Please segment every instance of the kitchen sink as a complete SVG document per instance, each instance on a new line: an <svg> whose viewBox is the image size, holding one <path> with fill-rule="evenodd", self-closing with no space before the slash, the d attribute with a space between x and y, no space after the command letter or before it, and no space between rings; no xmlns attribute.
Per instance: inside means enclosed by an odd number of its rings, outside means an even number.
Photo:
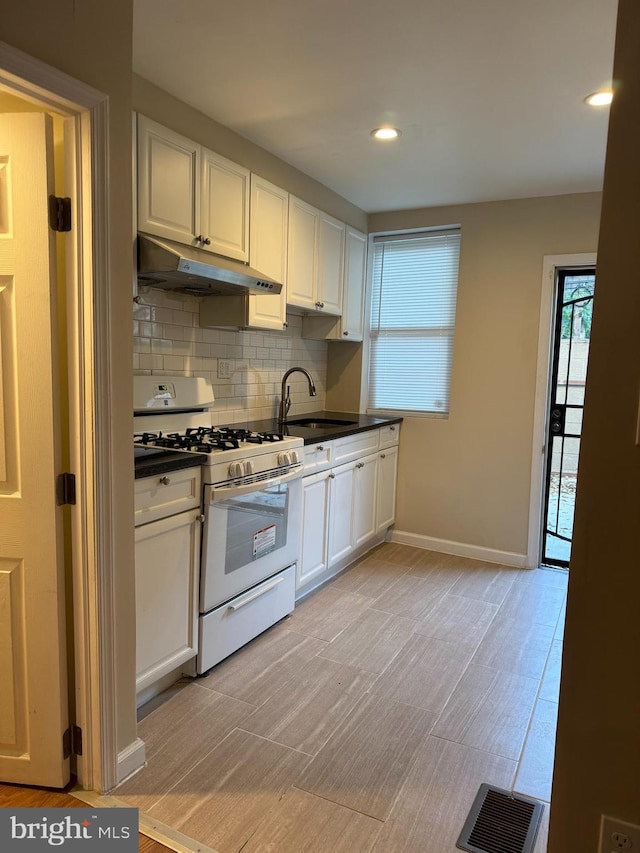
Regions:
<svg viewBox="0 0 640 853"><path fill-rule="evenodd" d="M304 418L300 419L288 419L284 424L288 426L297 426L314 429L321 429L333 426L350 426L356 424L358 421L321 418Z"/></svg>

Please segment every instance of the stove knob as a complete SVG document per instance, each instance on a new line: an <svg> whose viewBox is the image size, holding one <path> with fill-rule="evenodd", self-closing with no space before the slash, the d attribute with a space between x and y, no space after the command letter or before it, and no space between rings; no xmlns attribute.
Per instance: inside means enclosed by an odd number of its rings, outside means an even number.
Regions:
<svg viewBox="0 0 640 853"><path fill-rule="evenodd" d="M297 451L293 449L290 453L291 463L295 464L299 463L299 456Z"/></svg>
<svg viewBox="0 0 640 853"><path fill-rule="evenodd" d="M287 452L282 452L278 454L278 466L287 466L291 464L291 455Z"/></svg>
<svg viewBox="0 0 640 853"><path fill-rule="evenodd" d="M254 474L254 465L252 460L247 460L244 464L245 469L245 473L248 475Z"/></svg>
<svg viewBox="0 0 640 853"><path fill-rule="evenodd" d="M232 462L229 466L229 476L233 478L238 478L243 477L245 472L244 465L242 462Z"/></svg>

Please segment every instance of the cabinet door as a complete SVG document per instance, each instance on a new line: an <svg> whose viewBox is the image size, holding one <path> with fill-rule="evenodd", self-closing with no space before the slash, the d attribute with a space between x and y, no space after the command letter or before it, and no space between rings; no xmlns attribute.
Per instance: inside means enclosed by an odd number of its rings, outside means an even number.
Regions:
<svg viewBox="0 0 640 853"><path fill-rule="evenodd" d="M317 292L316 308L324 313L339 316L342 312L342 302L344 267L345 239L345 224L324 213L320 213L318 251Z"/></svg>
<svg viewBox="0 0 640 853"><path fill-rule="evenodd" d="M328 561L330 567L348 555L353 549L353 520L354 498L355 462L351 462L333 469L330 473L330 491Z"/></svg>
<svg viewBox="0 0 640 853"><path fill-rule="evenodd" d="M289 201L288 267L287 272L287 302L294 306L315 310L317 286L316 280L317 276L318 237L319 211L294 196L290 196Z"/></svg>
<svg viewBox="0 0 640 853"><path fill-rule="evenodd" d="M200 244L203 249L248 263L249 251L249 209L250 171L206 149L202 149L202 190L200 227L204 241Z"/></svg>
<svg viewBox="0 0 640 853"><path fill-rule="evenodd" d="M308 476L303 478L303 501L302 538L300 558L298 563L296 588L299 589L327 570L328 566L327 539L329 512L330 472L326 471L321 473Z"/></svg>
<svg viewBox="0 0 640 853"><path fill-rule="evenodd" d="M355 471L354 512L354 528L353 532L354 544L356 548L368 541L376 535L377 480L378 454L372 454L356 462Z"/></svg>
<svg viewBox="0 0 640 853"><path fill-rule="evenodd" d="M377 482L377 532L387 528L395 522L396 487L398 456L398 447L394 446L381 451L378 459Z"/></svg>
<svg viewBox="0 0 640 853"><path fill-rule="evenodd" d="M341 332L342 338L346 340L361 341L363 337L365 277L367 236L348 226L346 233L345 264Z"/></svg>
<svg viewBox="0 0 640 853"><path fill-rule="evenodd" d="M164 237L185 244L193 244L199 228L200 180L199 169L200 145L152 121L144 116L138 115L138 229L160 237Z"/></svg>
<svg viewBox="0 0 640 853"><path fill-rule="evenodd" d="M136 690L141 691L197 654L197 603L200 545L200 509L138 526L135 531L136 647Z"/></svg>
<svg viewBox="0 0 640 853"><path fill-rule="evenodd" d="M282 331L286 318L286 290L289 193L255 175L251 175L250 231L250 262L251 266L283 285L280 296L255 294L249 296L249 326Z"/></svg>

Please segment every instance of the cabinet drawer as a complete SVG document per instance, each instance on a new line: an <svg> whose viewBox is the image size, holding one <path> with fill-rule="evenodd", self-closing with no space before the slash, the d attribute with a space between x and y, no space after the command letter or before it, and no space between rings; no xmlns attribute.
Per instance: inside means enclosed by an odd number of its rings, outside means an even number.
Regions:
<svg viewBox="0 0 640 853"><path fill-rule="evenodd" d="M379 445L380 449L393 446L399 444L400 424L392 424L392 425L381 427L379 430L379 438L380 442Z"/></svg>
<svg viewBox="0 0 640 853"><path fill-rule="evenodd" d="M295 563L284 571L211 611L199 620L200 628L197 672L205 672L281 619L293 610L295 605Z"/></svg>
<svg viewBox="0 0 640 853"><path fill-rule="evenodd" d="M350 461L369 454L378 450L379 444L378 429L374 429L368 431L359 433L343 438L334 440L334 453L333 464L339 464Z"/></svg>
<svg viewBox="0 0 640 853"><path fill-rule="evenodd" d="M311 474L320 472L331 467L333 455L333 442L320 442L316 444L308 445L304 446L304 476Z"/></svg>
<svg viewBox="0 0 640 853"><path fill-rule="evenodd" d="M135 482L135 525L137 526L201 506L201 469L196 467L175 471L171 471L164 474L140 479Z"/></svg>

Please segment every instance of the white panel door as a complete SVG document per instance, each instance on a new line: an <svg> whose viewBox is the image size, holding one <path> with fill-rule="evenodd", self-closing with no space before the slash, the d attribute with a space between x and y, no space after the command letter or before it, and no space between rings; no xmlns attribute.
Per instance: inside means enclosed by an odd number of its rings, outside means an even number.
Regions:
<svg viewBox="0 0 640 853"><path fill-rule="evenodd" d="M330 474L328 470L321 473L303 477L303 511L301 552L298 566L296 587L300 589L328 569L327 538L329 515Z"/></svg>
<svg viewBox="0 0 640 853"><path fill-rule="evenodd" d="M372 454L356 462L354 501L354 547L358 547L373 537L376 532L376 513L377 501L376 497L378 454Z"/></svg>
<svg viewBox="0 0 640 853"><path fill-rule="evenodd" d="M200 178L199 169L200 145L143 116L138 114L138 161L137 165L138 185L138 230L189 245L198 245L194 239L199 233Z"/></svg>
<svg viewBox="0 0 640 853"><path fill-rule="evenodd" d="M202 188L200 224L203 240L198 243L204 249L231 258L247 262L249 257L249 225L250 175L249 170L210 151L202 148Z"/></svg>
<svg viewBox="0 0 640 853"><path fill-rule="evenodd" d="M290 195L289 206L288 264L287 277L287 303L298 307L316 310L318 239L319 211L296 197Z"/></svg>
<svg viewBox="0 0 640 853"><path fill-rule="evenodd" d="M319 223L318 258L317 287L317 308L324 313L339 316L342 312L342 304L345 240L345 224L331 217L327 214L321 212Z"/></svg>
<svg viewBox="0 0 640 853"><path fill-rule="evenodd" d="M289 196L287 192L255 175L251 175L250 231L250 264L255 269L283 285L280 296L255 294L249 295L249 326L282 331L286 318L286 288Z"/></svg>
<svg viewBox="0 0 640 853"><path fill-rule="evenodd" d="M381 451L378 460L377 493L377 528L379 532L387 528L395 522L396 489L398 458L398 447L394 446Z"/></svg>
<svg viewBox="0 0 640 853"><path fill-rule="evenodd" d="M330 491L329 532L329 550L328 559L330 568L353 550L353 516L354 498L355 462L351 462L333 469L330 473L331 486Z"/></svg>
<svg viewBox="0 0 640 853"><path fill-rule="evenodd" d="M342 337L346 340L361 341L363 337L364 309L364 294L367 236L348 226L346 233L345 264L341 329Z"/></svg>
<svg viewBox="0 0 640 853"><path fill-rule="evenodd" d="M58 380L55 362L55 264L53 235L48 224L48 194L53 191L51 124L48 115L25 114L0 116L0 685L0 780L61 788L69 781L69 760L63 758L63 735L68 725L62 510L56 504L56 476L60 471L60 430L56 407Z"/></svg>

